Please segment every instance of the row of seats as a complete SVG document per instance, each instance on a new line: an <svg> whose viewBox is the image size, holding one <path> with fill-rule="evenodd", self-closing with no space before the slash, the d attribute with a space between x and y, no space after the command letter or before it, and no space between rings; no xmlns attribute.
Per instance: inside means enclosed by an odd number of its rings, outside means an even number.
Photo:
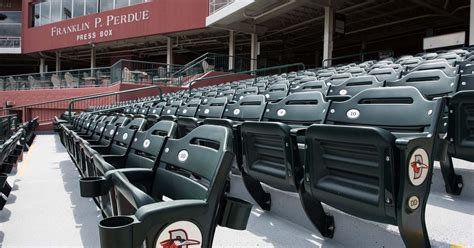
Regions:
<svg viewBox="0 0 474 248"><path fill-rule="evenodd" d="M118 113L116 106L103 106L100 113L82 113L74 118L72 124L61 126L61 138L84 177L82 185L87 193L86 181L93 181L95 192L86 195L96 197L106 216L137 214L136 209L157 200L152 192L157 182L147 180L145 175L126 175L126 168L155 168L156 176L160 171L161 160L173 146L166 145L167 140L194 139L188 137L203 127L213 131L223 127L230 133L229 148L235 156L235 166L249 192L263 210L271 210L271 195L264 191L262 184L285 191L298 192L307 216L324 237L332 237L335 227L333 218L326 213L321 202L351 214L366 219L398 226L406 246L430 246L423 213L429 193L434 160L440 161L447 192L459 195L462 188L462 177L453 172L452 156L474 162L472 139L472 109L474 92L460 87L459 75L449 76L441 69L413 71L394 82L386 82L376 87L367 87L355 92L346 88L365 85L325 84L329 89L344 85L348 93L340 97L332 97L318 90L295 92L275 100L264 94L246 94L238 97L232 96L233 103L224 93L231 87L246 84L245 89L254 87L260 80L236 82L167 95L161 101L154 99L121 107L123 113ZM171 163L166 169L174 169L183 177L200 182L207 177ZM143 148L154 132L156 136L155 150L147 150ZM212 149L220 149L212 139L198 143ZM266 78L272 81L283 81L281 74ZM197 169L205 157L194 158ZM291 82L271 84L290 86ZM179 157L188 158L183 152ZM193 190L193 195L202 195ZM169 190L155 188L161 192Z"/></svg>
<svg viewBox="0 0 474 248"><path fill-rule="evenodd" d="M106 218L102 222L101 247L138 247L145 242L147 247L152 246L164 227L168 229L170 223L179 223L185 221L189 224L198 226L202 235L201 245L205 247L211 247L216 225L237 229L245 229L251 208L251 204L228 196L225 192L228 182L228 176L234 156L232 149L232 132L224 127L205 125L198 128L181 138L176 138L176 123L170 121L150 122L142 118L133 118L117 115L84 115L75 119L72 125L60 124L61 139L71 155L83 177L81 181L81 196L94 197ZM127 215L134 216L133 227L142 230L132 233L123 226ZM104 237L117 233L118 228L123 235L122 239Z"/></svg>
<svg viewBox="0 0 474 248"><path fill-rule="evenodd" d="M13 168L16 166L18 159L24 150L27 150L29 145L33 142L34 136L34 131L38 124L38 117L28 122L23 123L19 126L17 131L8 139L4 143L0 145L0 210L2 210L6 203L12 189L12 187L7 180L8 176L12 173Z"/></svg>

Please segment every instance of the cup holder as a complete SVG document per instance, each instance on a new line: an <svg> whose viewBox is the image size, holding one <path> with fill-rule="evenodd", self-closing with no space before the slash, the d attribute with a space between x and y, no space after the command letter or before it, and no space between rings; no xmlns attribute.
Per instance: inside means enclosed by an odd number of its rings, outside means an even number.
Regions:
<svg viewBox="0 0 474 248"><path fill-rule="evenodd" d="M251 210L253 205L250 203L244 200L232 197L226 196L224 210L219 223L220 226L226 227L237 230L245 230L247 225Z"/></svg>
<svg viewBox="0 0 474 248"><path fill-rule="evenodd" d="M107 181L105 177L87 177L85 178L81 178L80 181L80 188L81 196L84 197L98 197L107 194L108 190Z"/></svg>
<svg viewBox="0 0 474 248"><path fill-rule="evenodd" d="M133 247L133 228L135 220L134 218L127 216L114 216L103 220L99 223L100 243L102 248L123 247Z"/></svg>

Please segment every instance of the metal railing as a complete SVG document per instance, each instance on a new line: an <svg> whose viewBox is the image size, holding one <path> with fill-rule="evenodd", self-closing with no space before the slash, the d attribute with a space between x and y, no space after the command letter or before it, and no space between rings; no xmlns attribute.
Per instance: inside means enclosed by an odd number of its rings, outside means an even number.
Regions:
<svg viewBox="0 0 474 248"><path fill-rule="evenodd" d="M0 111L0 115L17 115L20 122L24 122L29 121L36 117L39 117L38 121L40 125L51 123L54 119L55 116L59 116L67 111L70 113L72 112L83 111L87 109L91 106L108 105L116 104L122 102L139 98L157 95L161 97L162 92L160 86L151 86L147 87L143 87L136 89L98 94L57 100L38 103L18 106L2 109Z"/></svg>
<svg viewBox="0 0 474 248"><path fill-rule="evenodd" d="M229 82L229 76L246 75L244 74L250 75L254 78L255 82L259 76L260 77L278 74L287 73L295 71L305 70L306 66L302 63L296 63L290 64L285 65L262 68L254 70L243 71L239 72L220 75L214 76L198 79L193 80L189 85L189 91L191 91L194 85L199 82L206 80L212 80L226 78L219 83L225 83Z"/></svg>
<svg viewBox="0 0 474 248"><path fill-rule="evenodd" d="M234 0L209 0L209 15L210 15L229 5L236 1Z"/></svg>
<svg viewBox="0 0 474 248"><path fill-rule="evenodd" d="M78 109L83 110L87 109L87 107L94 105L94 106L101 105L107 105L102 103L102 100L106 100L110 97L115 97L115 103L128 100L133 100L126 98L120 98L121 95L143 91L148 92L153 89L158 90L159 99L162 99L162 89L158 86L148 86L148 87L116 92L88 96L76 98L71 100L68 104L68 108L67 108L69 116L72 116L72 112ZM145 94L140 97L152 96L149 94ZM91 100L95 102L95 104L91 104ZM97 104L97 100L99 103Z"/></svg>
<svg viewBox="0 0 474 248"><path fill-rule="evenodd" d="M21 37L0 37L0 48L21 48Z"/></svg>
<svg viewBox="0 0 474 248"><path fill-rule="evenodd" d="M121 60L111 66L111 73L112 71L111 79L112 83L122 82L137 83L150 84L154 84L163 81L164 78L166 81L176 72L183 68L183 65L179 65L142 61L128 60Z"/></svg>
<svg viewBox="0 0 474 248"><path fill-rule="evenodd" d="M0 76L0 90L19 90L42 89L80 88L89 87L100 87L113 85L117 83L123 82L139 84L156 84L163 81L168 82L169 76L183 67L182 65L171 65L160 63L130 60L120 60L110 67L87 68L83 69L67 70L38 73L23 74L4 76Z"/></svg>
<svg viewBox="0 0 474 248"><path fill-rule="evenodd" d="M394 52L391 50L379 50L375 51L367 51L365 52L361 51L361 52L348 55L341 56L325 59L322 60L322 62L323 68L325 62L329 61L333 62L337 60L341 60L351 58L359 58L359 62L367 61L366 60L366 56L374 54L384 53L391 54L393 57ZM354 60L349 60L352 62L354 62Z"/></svg>
<svg viewBox="0 0 474 248"><path fill-rule="evenodd" d="M78 88L88 87L111 86L110 73L110 67L100 67L102 68L68 70L49 72L4 76L0 77L0 90L19 90L42 89Z"/></svg>
<svg viewBox="0 0 474 248"><path fill-rule="evenodd" d="M238 72L245 71L250 69L250 59L245 57L231 56L223 54L209 53L205 53L192 61L188 63L181 69L176 72L172 75L172 82L176 85L181 86L194 80L195 75L206 73L210 71L231 72ZM233 68L229 68L229 64L232 58L233 62Z"/></svg>

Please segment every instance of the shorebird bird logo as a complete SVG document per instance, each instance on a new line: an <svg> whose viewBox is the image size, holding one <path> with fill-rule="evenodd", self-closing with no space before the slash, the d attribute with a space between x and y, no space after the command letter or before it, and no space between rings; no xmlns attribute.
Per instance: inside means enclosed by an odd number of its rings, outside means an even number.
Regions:
<svg viewBox="0 0 474 248"><path fill-rule="evenodd" d="M175 230L170 230L169 233L169 239L167 240L161 241L160 244L163 248L187 248L190 246L201 245L200 241L191 239L188 238L188 235L186 231L182 229L177 229Z"/></svg>
<svg viewBox="0 0 474 248"><path fill-rule="evenodd" d="M415 161L411 162L411 167L414 173L414 179L418 179L422 176L424 168L425 170L429 166L423 163L423 158L421 155L417 154L415 156Z"/></svg>
<svg viewBox="0 0 474 248"><path fill-rule="evenodd" d="M414 186L418 186L422 184L425 180L429 172L429 158L427 152L423 149L419 148L413 152L410 158L409 164L408 167L408 176L410 181Z"/></svg>

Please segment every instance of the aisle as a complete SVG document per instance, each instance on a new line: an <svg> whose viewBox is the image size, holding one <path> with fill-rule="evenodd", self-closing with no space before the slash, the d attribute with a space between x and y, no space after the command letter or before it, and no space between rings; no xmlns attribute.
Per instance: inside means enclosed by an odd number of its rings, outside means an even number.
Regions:
<svg viewBox="0 0 474 248"><path fill-rule="evenodd" d="M11 178L16 184L3 211L0 211L0 247L49 247L53 246L72 247L97 247L99 243L97 225L101 217L93 201L85 198L80 197L78 180L79 174L61 143L58 135L38 135L35 140L29 152L24 154L23 161L19 164L17 175Z"/></svg>

